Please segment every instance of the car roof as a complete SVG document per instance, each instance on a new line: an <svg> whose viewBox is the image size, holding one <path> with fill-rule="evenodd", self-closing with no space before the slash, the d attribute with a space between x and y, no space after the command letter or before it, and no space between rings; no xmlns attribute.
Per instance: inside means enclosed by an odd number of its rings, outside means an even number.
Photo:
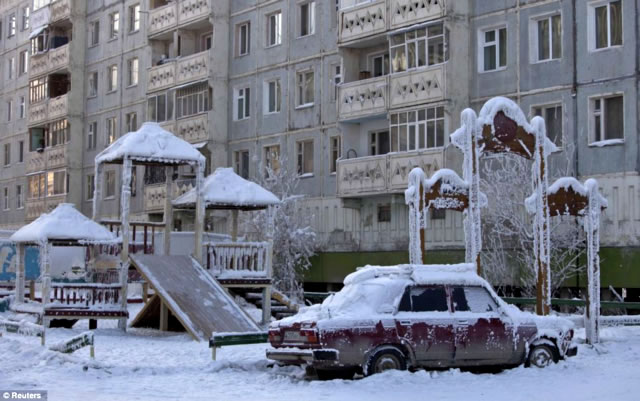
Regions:
<svg viewBox="0 0 640 401"><path fill-rule="evenodd" d="M438 264L428 265L406 264L387 266L376 266L368 265L357 269L357 271L347 276L344 281L345 286L361 283L380 277L398 278L399 279L410 280L417 284L425 285L436 284L487 286L486 281L476 274L476 265L471 263L462 263L460 264Z"/></svg>

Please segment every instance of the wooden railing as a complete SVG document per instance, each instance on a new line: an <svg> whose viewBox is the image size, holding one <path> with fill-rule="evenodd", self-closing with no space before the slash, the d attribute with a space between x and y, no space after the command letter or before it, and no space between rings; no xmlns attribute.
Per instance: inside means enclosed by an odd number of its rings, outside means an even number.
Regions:
<svg viewBox="0 0 640 401"><path fill-rule="evenodd" d="M221 278L243 278L260 277L271 278L271 245L267 242L225 242L223 243L209 243L205 244L207 251L207 269L211 271L214 276Z"/></svg>
<svg viewBox="0 0 640 401"><path fill-rule="evenodd" d="M164 229L164 223L148 222L130 222L130 229L131 241L129 245L129 253L132 254L136 253L153 254L155 247L155 238L156 230L160 231L160 230ZM103 220L101 223L117 236L120 236L121 226L121 222L119 221ZM119 254L120 250L120 247L116 247L111 253ZM139 235L142 235L142 241L140 241Z"/></svg>
<svg viewBox="0 0 640 401"><path fill-rule="evenodd" d="M121 288L120 284L84 284L54 283L51 288L51 300L47 307L64 308L62 307L76 308L121 309L121 305L119 301Z"/></svg>

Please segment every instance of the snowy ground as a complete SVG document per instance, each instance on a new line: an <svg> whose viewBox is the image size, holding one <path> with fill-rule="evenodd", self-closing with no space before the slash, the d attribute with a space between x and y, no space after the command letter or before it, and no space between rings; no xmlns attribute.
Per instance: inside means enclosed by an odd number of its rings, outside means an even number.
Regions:
<svg viewBox="0 0 640 401"><path fill-rule="evenodd" d="M124 335L116 329L102 328L96 331L96 360L90 360L88 347L69 356L41 348L39 338L5 334L0 340L0 389L36 389L49 390L49 400L260 400L389 400L424 398L427 393L430 400L527 400L614 400L619 401L640 399L640 327L605 328L602 332L603 343L595 349L580 343L578 356L546 369L526 369L522 367L495 374L477 374L453 370L441 372L391 372L351 381L322 382L306 377L302 369L269 367L264 355L265 345L234 346L218 350L218 361L212 361L207 344L192 342L187 335L166 335L156 331L132 329ZM47 332L49 345L86 330L81 321L74 330L52 329ZM584 330L578 330L578 336L584 338Z"/></svg>

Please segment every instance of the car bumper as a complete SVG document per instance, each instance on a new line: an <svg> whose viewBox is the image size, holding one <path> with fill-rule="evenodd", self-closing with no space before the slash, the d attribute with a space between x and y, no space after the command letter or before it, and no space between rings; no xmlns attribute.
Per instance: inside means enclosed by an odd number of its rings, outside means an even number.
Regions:
<svg viewBox="0 0 640 401"><path fill-rule="evenodd" d="M577 355L577 346L573 345L575 346L570 346L565 353L565 357L572 357Z"/></svg>
<svg viewBox="0 0 640 401"><path fill-rule="evenodd" d="M284 348L280 349L273 348L266 350L266 358L286 364L298 365L305 364L310 364L316 366L333 366L338 364L339 351L332 349L313 349L315 350L292 348Z"/></svg>

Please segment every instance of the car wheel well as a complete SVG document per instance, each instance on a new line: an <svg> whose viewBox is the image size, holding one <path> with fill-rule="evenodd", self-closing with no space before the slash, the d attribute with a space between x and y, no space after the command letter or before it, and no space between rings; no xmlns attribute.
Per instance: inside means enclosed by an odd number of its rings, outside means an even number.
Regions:
<svg viewBox="0 0 640 401"><path fill-rule="evenodd" d="M543 345L549 347L553 354L553 358L554 362L558 362L561 358L560 357L560 352L557 343L557 339L547 336L541 336L533 341L528 347L527 351L525 354L525 366L528 367L529 365L529 358L530 354L535 347Z"/></svg>
<svg viewBox="0 0 640 401"><path fill-rule="evenodd" d="M377 346L369 351L366 355L366 357L362 365L362 370L365 376L370 375L369 371L370 365L372 361L376 356L385 351L394 351L400 354L404 359L404 369L406 369L411 361L411 357L406 348L403 344L392 343L388 344L382 344Z"/></svg>

